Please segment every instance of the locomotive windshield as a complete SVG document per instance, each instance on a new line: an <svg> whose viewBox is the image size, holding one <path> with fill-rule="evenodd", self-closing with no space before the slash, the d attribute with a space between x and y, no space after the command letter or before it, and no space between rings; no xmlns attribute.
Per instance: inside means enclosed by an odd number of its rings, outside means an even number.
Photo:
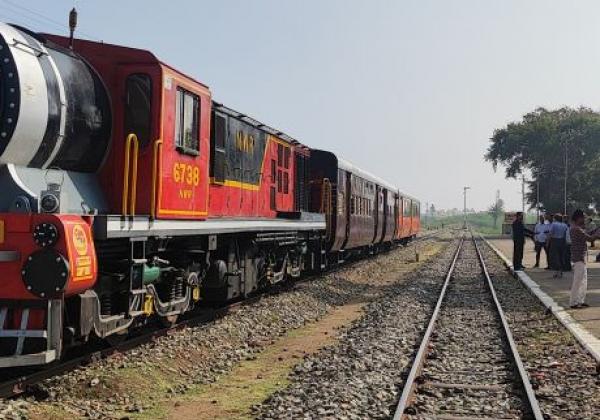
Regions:
<svg viewBox="0 0 600 420"><path fill-rule="evenodd" d="M151 127L151 110L152 84L150 76L146 74L132 74L127 77L126 86L125 132L128 134L132 133L136 135L140 143L140 146L143 147L150 143Z"/></svg>

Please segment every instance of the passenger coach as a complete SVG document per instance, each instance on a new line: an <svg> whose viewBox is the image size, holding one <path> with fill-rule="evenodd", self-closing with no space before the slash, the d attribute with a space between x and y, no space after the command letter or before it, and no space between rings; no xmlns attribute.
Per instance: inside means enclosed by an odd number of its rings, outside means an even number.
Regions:
<svg viewBox="0 0 600 420"><path fill-rule="evenodd" d="M373 175L337 157L334 153L321 150L311 150L311 174L312 196L316 198L317 206L313 206L313 210L325 214L327 225L325 238L328 251L338 260L342 260L350 254L364 251L375 252L388 247L395 242L405 243L416 236L420 228L420 206L417 200L399 191L396 187Z"/></svg>

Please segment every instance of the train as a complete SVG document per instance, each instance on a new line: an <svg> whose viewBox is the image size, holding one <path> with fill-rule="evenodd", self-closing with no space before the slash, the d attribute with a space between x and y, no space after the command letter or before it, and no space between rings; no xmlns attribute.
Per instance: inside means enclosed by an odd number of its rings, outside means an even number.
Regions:
<svg viewBox="0 0 600 420"><path fill-rule="evenodd" d="M373 254L413 239L420 230L420 202L400 189L340 158L334 152L312 148L281 131L213 100L211 88L158 59L151 51L57 35L37 33L20 26L0 23L0 368L46 365L60 359L67 349L95 339L116 340L155 321L172 326L180 316L205 302L218 305L243 298L284 280L327 269L357 256Z"/></svg>

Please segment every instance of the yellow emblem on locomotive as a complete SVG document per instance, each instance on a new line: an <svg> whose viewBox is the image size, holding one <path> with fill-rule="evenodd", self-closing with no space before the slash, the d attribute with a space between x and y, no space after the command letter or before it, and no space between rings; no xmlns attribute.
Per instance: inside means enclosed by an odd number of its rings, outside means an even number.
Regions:
<svg viewBox="0 0 600 420"><path fill-rule="evenodd" d="M253 153L255 144L255 140L253 136L240 130L236 135L236 149L243 152L248 153Z"/></svg>
<svg viewBox="0 0 600 420"><path fill-rule="evenodd" d="M72 236L73 244L75 249L80 256L88 255L88 245L87 236L84 229L81 225L78 224L73 227Z"/></svg>

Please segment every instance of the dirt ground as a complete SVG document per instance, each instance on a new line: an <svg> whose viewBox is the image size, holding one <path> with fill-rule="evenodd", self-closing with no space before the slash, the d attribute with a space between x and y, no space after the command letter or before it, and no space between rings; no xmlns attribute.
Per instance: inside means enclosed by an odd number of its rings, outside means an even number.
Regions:
<svg viewBox="0 0 600 420"><path fill-rule="evenodd" d="M287 375L291 369L301 359L336 341L337 331L362 315L362 304L352 304L337 308L321 320L289 334L276 342L253 360L247 360L237 367L224 379L213 384L193 390L183 399L170 403L167 418L171 420L190 419L238 419L251 418L251 407L265 399L271 392L285 384Z"/></svg>

